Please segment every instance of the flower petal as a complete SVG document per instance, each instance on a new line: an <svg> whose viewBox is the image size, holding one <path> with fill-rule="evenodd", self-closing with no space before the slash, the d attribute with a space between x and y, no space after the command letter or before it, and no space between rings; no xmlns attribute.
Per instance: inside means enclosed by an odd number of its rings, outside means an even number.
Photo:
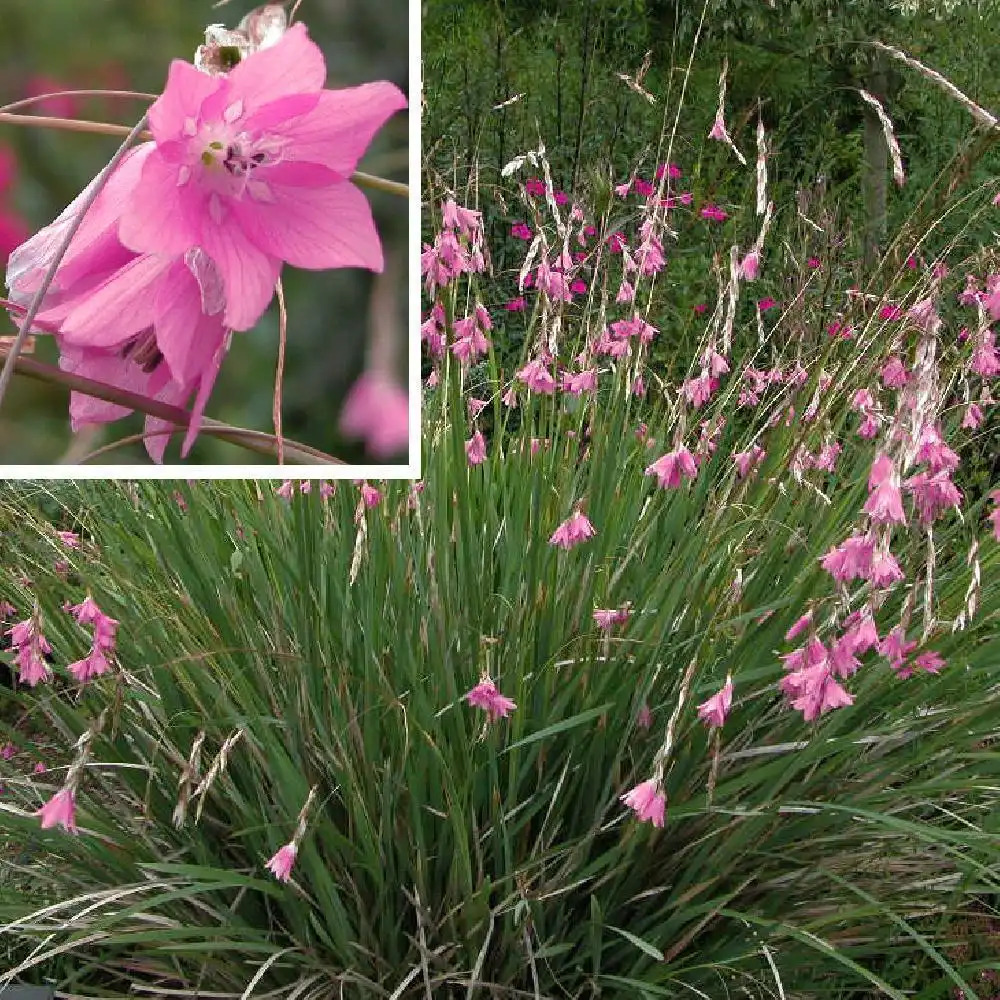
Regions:
<svg viewBox="0 0 1000 1000"><path fill-rule="evenodd" d="M205 212L205 194L191 179L180 185L182 166L168 161L158 150L146 158L140 182L133 191L119 224L119 239L130 249L143 253L179 254L197 244L197 223L198 217Z"/></svg>
<svg viewBox="0 0 1000 1000"><path fill-rule="evenodd" d="M79 299L79 304L69 312L62 324L62 336L67 343L83 346L107 348L121 344L131 336L151 326L155 317L153 289L170 263L169 259L151 255L142 255L129 262L91 292Z"/></svg>
<svg viewBox="0 0 1000 1000"><path fill-rule="evenodd" d="M316 109L281 127L281 134L288 141L282 152L285 160L322 163L345 176L349 176L368 147L377 131L392 114L407 107L407 99L396 85L383 81L338 90L323 90Z"/></svg>
<svg viewBox="0 0 1000 1000"><path fill-rule="evenodd" d="M148 114L151 132L158 143L179 138L185 134L185 127L188 121L197 119L204 101L225 85L225 78L213 77L196 69L192 64L181 60L173 60L170 65L167 82L161 95L151 106Z"/></svg>
<svg viewBox="0 0 1000 1000"><path fill-rule="evenodd" d="M170 380L166 366L161 365L150 374L120 356L116 351L74 346L60 342L59 366L64 371L154 398ZM84 393L72 392L70 402L71 426L74 432L86 424L105 423L120 419L133 412L130 408L106 401Z"/></svg>
<svg viewBox="0 0 1000 1000"><path fill-rule="evenodd" d="M267 252L250 241L236 219L224 216L218 224L212 224L208 219L202 230L201 247L211 257L219 271L225 287L226 308L223 320L226 327L236 330L246 330L254 326L270 303L281 267L281 261L273 251Z"/></svg>
<svg viewBox="0 0 1000 1000"><path fill-rule="evenodd" d="M155 310L156 341L174 380L185 385L193 385L204 365L214 353L214 345L207 349L199 342L209 325L218 330L218 340L222 335L223 329L220 316L215 317L208 325L201 322L207 319L202 310L200 287L196 279L182 259L173 264L156 297Z"/></svg>
<svg viewBox="0 0 1000 1000"><path fill-rule="evenodd" d="M243 101L246 115L252 113L270 102L288 95L316 92L322 89L326 78L325 60L319 47L309 39L306 27L301 21L291 27L275 45L252 54L236 66L228 75L234 97Z"/></svg>
<svg viewBox="0 0 1000 1000"><path fill-rule="evenodd" d="M382 247L367 198L358 188L347 182L321 188L271 186L275 201L269 203L243 201L232 206L239 223L256 246L294 266L309 269L323 269L341 267L361 267L380 272L383 267Z"/></svg>
<svg viewBox="0 0 1000 1000"><path fill-rule="evenodd" d="M181 448L181 457L186 458L200 431L204 410L229 347L231 335L223 330L210 359L203 369L198 390L191 413L191 419ZM204 336L200 338L203 343L210 343L210 337ZM207 316L203 322L207 324L212 321Z"/></svg>

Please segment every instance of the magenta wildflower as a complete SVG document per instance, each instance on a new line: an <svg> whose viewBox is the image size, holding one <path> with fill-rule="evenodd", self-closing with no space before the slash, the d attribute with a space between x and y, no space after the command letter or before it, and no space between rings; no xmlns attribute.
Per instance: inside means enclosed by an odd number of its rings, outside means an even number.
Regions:
<svg viewBox="0 0 1000 1000"><path fill-rule="evenodd" d="M60 826L71 833L78 833L75 821L75 794L72 788L65 787L51 797L35 814L41 818L41 829L49 829L56 826Z"/></svg>
<svg viewBox="0 0 1000 1000"><path fill-rule="evenodd" d="M381 272L384 259L367 199L348 179L377 131L393 113L406 107L405 96L393 85L383 81L337 91L323 89L327 71L322 53L299 21L273 45L249 55L225 76L209 76L183 60L172 61L165 90L148 112L155 145L143 164L141 183L135 187L119 230L122 242L134 252L179 255L199 247L214 261L223 284L225 326L242 331L254 325L271 299L282 261L307 270L358 266Z"/></svg>
<svg viewBox="0 0 1000 1000"><path fill-rule="evenodd" d="M382 498L382 494L377 488L366 482L362 482L360 487L362 500L365 507L372 508L378 505Z"/></svg>
<svg viewBox="0 0 1000 1000"><path fill-rule="evenodd" d="M500 693L492 679L486 677L465 694L465 699L469 704L482 709L487 712L487 721L491 723L508 716L511 711L517 708L516 703Z"/></svg>
<svg viewBox="0 0 1000 1000"><path fill-rule="evenodd" d="M279 849L266 864L266 868L271 871L277 880L287 883L290 879L293 866L297 856L297 846L294 842L290 842Z"/></svg>
<svg viewBox="0 0 1000 1000"><path fill-rule="evenodd" d="M552 394L557 386L555 380L547 368L543 360L537 358L530 361L516 373L516 377L526 385L531 391L542 394Z"/></svg>
<svg viewBox="0 0 1000 1000"><path fill-rule="evenodd" d="M725 221L728 217L728 213L715 204L709 203L704 206L701 210L701 216L706 219L712 221Z"/></svg>
<svg viewBox="0 0 1000 1000"><path fill-rule="evenodd" d="M869 478L869 486L870 496L862 508L875 523L906 523L898 480L892 461L884 453L880 453L872 466Z"/></svg>
<svg viewBox="0 0 1000 1000"><path fill-rule="evenodd" d="M777 307L778 303L773 298L768 296L759 300L757 304L760 311L764 312Z"/></svg>
<svg viewBox="0 0 1000 1000"><path fill-rule="evenodd" d="M982 332L981 340L973 354L971 362L971 370L984 377L991 377L1000 375L1000 355L995 346L995 334L989 330Z"/></svg>
<svg viewBox="0 0 1000 1000"><path fill-rule="evenodd" d="M905 366L900 358L896 356L891 356L886 362L881 371L880 376L884 386L888 388L900 389L906 386L909 380Z"/></svg>
<svg viewBox="0 0 1000 1000"><path fill-rule="evenodd" d="M752 250L739 262L738 273L743 280L750 281L756 280L758 276L760 264L760 256L757 251Z"/></svg>
<svg viewBox="0 0 1000 1000"><path fill-rule="evenodd" d="M577 509L565 521L560 524L549 540L549 544L568 550L596 535L596 531L590 521L582 511Z"/></svg>
<svg viewBox="0 0 1000 1000"><path fill-rule="evenodd" d="M867 578L870 573L874 550L874 540L869 536L852 536L830 550L821 560L822 567L839 583L848 583L857 578Z"/></svg>
<svg viewBox="0 0 1000 1000"><path fill-rule="evenodd" d="M470 466L475 466L483 463L486 458L486 442L481 432L477 429L469 440L465 441L465 448L467 456L467 461Z"/></svg>
<svg viewBox="0 0 1000 1000"><path fill-rule="evenodd" d="M644 821L651 821L655 827L664 827L666 799L657 779L650 779L639 784L620 797L620 801L634 811L638 819Z"/></svg>
<svg viewBox="0 0 1000 1000"><path fill-rule="evenodd" d="M975 403L970 403L966 408L961 425L962 429L967 429L976 430L982 423L984 418L981 408Z"/></svg>
<svg viewBox="0 0 1000 1000"><path fill-rule="evenodd" d="M810 610L796 620L786 633L785 638L785 642L792 642L813 623L813 612Z"/></svg>
<svg viewBox="0 0 1000 1000"><path fill-rule="evenodd" d="M623 625L627 623L631 613L629 603L620 608L610 609L595 609L592 614L594 620L598 627L604 631L608 631L616 625Z"/></svg>
<svg viewBox="0 0 1000 1000"><path fill-rule="evenodd" d="M995 506L992 512L988 515L988 519L992 524L994 539L1000 543L1000 490L992 492L990 495L994 502Z"/></svg>
<svg viewBox="0 0 1000 1000"><path fill-rule="evenodd" d="M93 678L103 674L110 670L110 665L106 657L104 648L96 641L85 658L68 665L67 669L74 678L82 684L87 682Z"/></svg>
<svg viewBox="0 0 1000 1000"><path fill-rule="evenodd" d="M69 548L74 549L79 548L80 544L80 537L74 531L57 531L57 535L63 543L65 545Z"/></svg>
<svg viewBox="0 0 1000 1000"><path fill-rule="evenodd" d="M685 477L694 480L697 476L697 466L694 456L685 446L681 445L673 451L664 454L655 462L645 469L645 475L655 475L661 488L678 488Z"/></svg>
<svg viewBox="0 0 1000 1000"><path fill-rule="evenodd" d="M16 651L15 662L18 668L18 677L20 682L32 687L40 683L51 679L52 673L45 660L45 656L52 652L51 646L42 634L37 620L33 617L14 625L7 633L10 637L12 649Z"/></svg>
<svg viewBox="0 0 1000 1000"><path fill-rule="evenodd" d="M718 728L722 726L731 709L733 690L733 685L731 676L727 674L725 684L717 693L698 706L697 712L700 719L710 728Z"/></svg>

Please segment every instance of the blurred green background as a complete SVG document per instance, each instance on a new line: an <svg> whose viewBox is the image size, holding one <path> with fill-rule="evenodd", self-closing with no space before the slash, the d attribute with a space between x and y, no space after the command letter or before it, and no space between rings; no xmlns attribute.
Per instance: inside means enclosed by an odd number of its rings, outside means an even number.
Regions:
<svg viewBox="0 0 1000 1000"><path fill-rule="evenodd" d="M125 89L159 93L171 58L192 59L208 23L235 24L258 3L237 0L217 6L203 0L4 0L0 13L0 104L57 89ZM283 404L284 435L357 464L369 461L360 445L340 439L336 425L343 399L364 365L373 293L380 295L393 322L397 377L406 386L407 272L408 207L404 198L368 191L385 249L389 275L376 287L377 277L359 269L311 273L285 268L284 281L289 320ZM27 234L50 222L113 155L118 139L0 124L0 156L12 155L15 168L11 183L0 195L0 251L5 269L8 252ZM408 0L304 0L296 14L326 54L331 89L386 78L408 94ZM142 429L143 418L137 414L75 441L68 422L68 393L17 375L0 412L0 464L55 463ZM253 331L236 335L207 409L208 417L272 433L271 409L277 346L277 312L273 305ZM407 181L408 115L397 114L379 134L359 168L394 180ZM134 125L147 103L129 99L78 98L31 107L28 112ZM202 434L188 459L192 463L266 463L263 457ZM147 464L145 449L139 444L116 449L102 461ZM34 355L55 364L55 345L41 337ZM165 456L168 463L178 461L178 434ZM4 313L0 335L14 330Z"/></svg>

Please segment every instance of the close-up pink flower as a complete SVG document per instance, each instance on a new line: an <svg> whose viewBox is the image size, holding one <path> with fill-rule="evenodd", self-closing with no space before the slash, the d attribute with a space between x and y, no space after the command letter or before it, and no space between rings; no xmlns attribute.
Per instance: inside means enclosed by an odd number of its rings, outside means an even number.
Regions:
<svg viewBox="0 0 1000 1000"><path fill-rule="evenodd" d="M297 855L297 846L293 841L281 847L270 859L265 866L271 872L277 880L286 883L290 880L292 871Z"/></svg>
<svg viewBox="0 0 1000 1000"><path fill-rule="evenodd" d="M77 833L77 828L75 820L75 794L72 788L65 787L56 793L34 814L41 819L41 829L48 829L59 826L71 833Z"/></svg>
<svg viewBox="0 0 1000 1000"><path fill-rule="evenodd" d="M642 821L649 821L656 827L663 828L665 819L666 798L657 779L650 779L637 785L626 793L620 796L620 800L628 807L634 811L638 819Z"/></svg>

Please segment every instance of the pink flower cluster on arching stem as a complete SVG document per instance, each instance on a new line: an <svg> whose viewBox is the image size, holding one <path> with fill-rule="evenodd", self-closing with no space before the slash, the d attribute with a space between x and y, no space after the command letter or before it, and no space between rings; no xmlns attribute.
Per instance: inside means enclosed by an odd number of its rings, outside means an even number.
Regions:
<svg viewBox="0 0 1000 1000"><path fill-rule="evenodd" d="M348 180L379 127L407 102L396 86L383 81L341 90L324 90L326 68L322 53L298 22L273 45L250 54L227 74L210 75L179 59L172 63L164 92L151 107L148 116L153 139L128 153L90 207L57 271L38 318L41 326L56 330L62 369L182 407L194 398L181 456L186 455L198 433L204 408L234 332L251 329L268 306L283 263L309 269L361 267L379 271L383 265L381 245L366 197ZM33 298L62 239L92 188L88 188L57 220L12 253L7 278L11 300L23 306ZM124 407L74 392L69 409L73 428L116 420L130 412ZM146 444L151 457L161 462L173 424L148 417Z"/></svg>

